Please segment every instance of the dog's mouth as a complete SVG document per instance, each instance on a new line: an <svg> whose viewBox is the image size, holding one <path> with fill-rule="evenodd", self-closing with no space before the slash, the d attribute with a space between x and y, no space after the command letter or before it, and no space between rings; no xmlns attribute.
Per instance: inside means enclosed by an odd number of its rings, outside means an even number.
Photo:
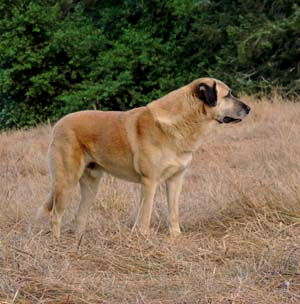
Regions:
<svg viewBox="0 0 300 304"><path fill-rule="evenodd" d="M226 123L236 123L241 122L241 119L232 118L232 117L225 116L223 119L223 122Z"/></svg>
<svg viewBox="0 0 300 304"><path fill-rule="evenodd" d="M233 118L233 117L226 116L222 119L217 119L217 120L220 124L223 123L237 123L242 121L242 119Z"/></svg>

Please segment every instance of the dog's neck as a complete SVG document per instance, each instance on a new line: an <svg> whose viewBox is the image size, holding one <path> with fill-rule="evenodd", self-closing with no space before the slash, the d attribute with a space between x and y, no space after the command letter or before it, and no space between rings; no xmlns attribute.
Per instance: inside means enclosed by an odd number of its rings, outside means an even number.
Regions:
<svg viewBox="0 0 300 304"><path fill-rule="evenodd" d="M147 106L153 116L155 122L165 134L176 147L184 152L192 152L197 150L201 144L201 140L204 134L214 123L206 117L203 104L202 104L197 100L196 107L194 102L192 102L188 99L193 98L187 91L181 89L170 93L162 98L152 102ZM175 100L173 99L182 100L182 102L171 102ZM202 123L207 119L210 123ZM188 147L189 151L186 150Z"/></svg>

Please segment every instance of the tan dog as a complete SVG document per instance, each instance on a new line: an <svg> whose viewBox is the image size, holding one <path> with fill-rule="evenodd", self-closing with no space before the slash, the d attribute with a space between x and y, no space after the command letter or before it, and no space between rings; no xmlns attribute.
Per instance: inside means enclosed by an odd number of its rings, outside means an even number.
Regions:
<svg viewBox="0 0 300 304"><path fill-rule="evenodd" d="M213 126L223 123L238 122L249 113L250 108L231 94L231 89L219 80L208 78L200 78L187 85L176 90L161 98L150 103L146 106L122 112L83 111L67 115L58 122L54 128L52 140L49 149L49 164L52 186L50 198L41 208L40 212L49 214L52 210L52 223L54 236L59 239L60 233L61 219L70 193L79 181L81 189L81 201L76 219L77 225L77 236L79 243L85 228L88 211L95 198L100 178L104 171L122 179L142 184L142 192L140 206L136 221L136 225L142 233L147 233L149 228L154 196L157 186L161 179L166 180L169 215L169 226L170 234L174 236L180 233L178 214L178 201L184 175L192 159L192 153L198 149L204 132Z"/></svg>

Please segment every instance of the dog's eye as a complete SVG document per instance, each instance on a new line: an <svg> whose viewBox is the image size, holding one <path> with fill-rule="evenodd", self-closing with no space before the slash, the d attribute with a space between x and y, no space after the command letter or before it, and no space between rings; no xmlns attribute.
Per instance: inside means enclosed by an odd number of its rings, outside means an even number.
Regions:
<svg viewBox="0 0 300 304"><path fill-rule="evenodd" d="M232 91L230 91L232 90L228 91L228 94L224 97L228 98L232 97Z"/></svg>
<svg viewBox="0 0 300 304"><path fill-rule="evenodd" d="M238 95L236 94L232 91L231 92L231 96L234 96L232 97L238 98Z"/></svg>
<svg viewBox="0 0 300 304"><path fill-rule="evenodd" d="M238 98L238 96L231 90L229 90L228 94L225 96L228 98L233 97Z"/></svg>

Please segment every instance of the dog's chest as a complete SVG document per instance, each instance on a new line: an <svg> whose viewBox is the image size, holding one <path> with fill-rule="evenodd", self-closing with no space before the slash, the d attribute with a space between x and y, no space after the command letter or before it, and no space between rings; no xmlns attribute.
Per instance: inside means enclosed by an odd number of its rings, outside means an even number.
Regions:
<svg viewBox="0 0 300 304"><path fill-rule="evenodd" d="M184 153L180 155L178 155L171 153L173 154L165 154L162 159L161 164L161 173L160 175L162 179L167 179L179 172L185 169L190 165L192 158L192 153Z"/></svg>

